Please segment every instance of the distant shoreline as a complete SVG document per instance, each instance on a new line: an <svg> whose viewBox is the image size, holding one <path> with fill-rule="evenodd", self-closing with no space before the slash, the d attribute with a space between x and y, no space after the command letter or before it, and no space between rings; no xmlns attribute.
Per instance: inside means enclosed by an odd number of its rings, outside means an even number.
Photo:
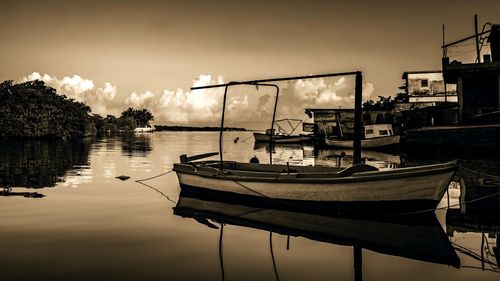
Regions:
<svg viewBox="0 0 500 281"><path fill-rule="evenodd" d="M155 131L219 131L221 127L211 127L207 126L203 127L183 126L173 126L159 125L155 125ZM224 131L248 131L244 128L230 127L226 127L225 126Z"/></svg>

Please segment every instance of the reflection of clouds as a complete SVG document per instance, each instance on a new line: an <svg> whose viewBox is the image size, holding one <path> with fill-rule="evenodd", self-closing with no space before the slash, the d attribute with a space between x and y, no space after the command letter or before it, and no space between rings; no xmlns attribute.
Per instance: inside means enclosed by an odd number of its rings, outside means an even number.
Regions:
<svg viewBox="0 0 500 281"><path fill-rule="evenodd" d="M154 167L152 162L148 160L149 161L145 161L144 159L138 157L134 157L129 160L129 166L131 169L132 170L140 170L146 172L152 172Z"/></svg>
<svg viewBox="0 0 500 281"><path fill-rule="evenodd" d="M112 163L107 163L103 166L102 171L103 169L103 177L108 179L110 178L114 178L116 173L116 167L115 163L111 162Z"/></svg>
<svg viewBox="0 0 500 281"><path fill-rule="evenodd" d="M74 166L74 169L72 169L67 172L65 177L64 182L60 183L59 186L76 188L80 185L89 183L93 181L93 172L90 166Z"/></svg>

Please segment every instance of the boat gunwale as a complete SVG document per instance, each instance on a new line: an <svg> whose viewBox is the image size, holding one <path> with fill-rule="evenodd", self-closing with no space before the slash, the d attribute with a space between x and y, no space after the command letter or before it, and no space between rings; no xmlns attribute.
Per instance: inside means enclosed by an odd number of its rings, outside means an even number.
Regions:
<svg viewBox="0 0 500 281"><path fill-rule="evenodd" d="M359 172L344 176L338 174L342 171L336 173L328 172L302 173L273 172L251 171L244 171L248 174L246 176L238 175L238 170L224 169L224 173L221 173L219 169L211 167L207 171L207 167L203 167L197 168L189 164L174 164L174 171L181 173L208 178L220 180L252 182L294 183L308 183L313 184L332 183L350 183L372 181L392 180L401 178L418 177L428 175L438 174L456 171L457 167L455 160L446 163L434 164L422 166L401 168L393 170ZM189 167L189 169L183 169L179 167Z"/></svg>

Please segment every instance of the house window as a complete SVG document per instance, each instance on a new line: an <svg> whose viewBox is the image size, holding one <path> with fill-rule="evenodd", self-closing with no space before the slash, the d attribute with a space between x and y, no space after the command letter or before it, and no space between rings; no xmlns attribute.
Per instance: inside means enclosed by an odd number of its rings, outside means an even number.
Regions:
<svg viewBox="0 0 500 281"><path fill-rule="evenodd" d="M428 79L422 79L421 82L421 87L429 87Z"/></svg>
<svg viewBox="0 0 500 281"><path fill-rule="evenodd" d="M388 130L379 130L379 135L384 136L384 135L388 135Z"/></svg>

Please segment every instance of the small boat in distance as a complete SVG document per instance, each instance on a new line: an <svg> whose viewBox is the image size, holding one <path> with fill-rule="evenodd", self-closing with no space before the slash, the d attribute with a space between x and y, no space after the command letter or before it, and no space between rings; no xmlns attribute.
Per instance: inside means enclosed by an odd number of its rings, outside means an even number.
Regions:
<svg viewBox="0 0 500 281"><path fill-rule="evenodd" d="M390 146L399 144L400 140L400 135L395 135L391 124L376 124L372 125L364 125L364 139L361 140L361 148L369 149L372 148L378 148ZM346 139L338 137L325 136L325 144L332 147L353 148L353 143L352 139Z"/></svg>
<svg viewBox="0 0 500 281"><path fill-rule="evenodd" d="M282 119L280 120L276 120L274 124L275 124L278 129L277 131L274 129L268 129L263 133L253 133L255 142L265 142L269 143L272 140L273 143L304 143L313 141L315 135L311 134L293 134L298 127L303 121L299 119ZM286 130L281 124L288 124L291 130ZM292 124L293 121L296 124Z"/></svg>
<svg viewBox="0 0 500 281"><path fill-rule="evenodd" d="M134 129L134 132L138 133L149 132L153 132L155 129L154 125L149 125L145 127L138 127Z"/></svg>

